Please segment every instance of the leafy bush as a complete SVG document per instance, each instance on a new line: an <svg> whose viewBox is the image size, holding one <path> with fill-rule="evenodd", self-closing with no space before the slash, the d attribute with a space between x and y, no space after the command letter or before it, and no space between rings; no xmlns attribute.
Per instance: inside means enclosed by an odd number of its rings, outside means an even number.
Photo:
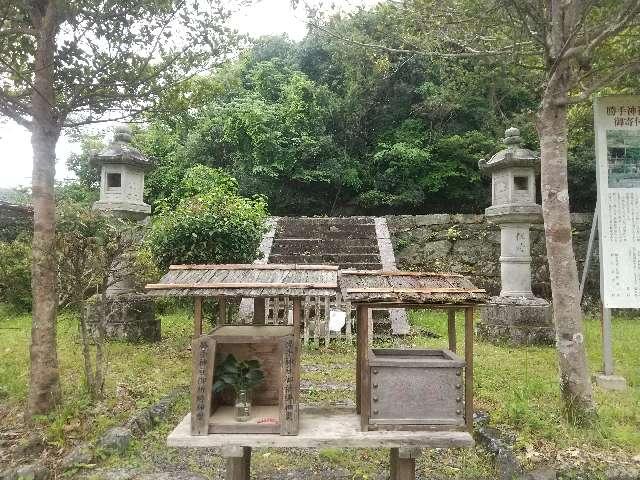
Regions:
<svg viewBox="0 0 640 480"><path fill-rule="evenodd" d="M266 228L267 208L265 200L260 197L249 199L238 195L234 179L221 171L202 166L197 166L186 174L177 190L196 193L179 201L175 209L164 208L154 217L147 241L150 250L159 266L164 267L177 263L249 263L257 257L257 250Z"/></svg>
<svg viewBox="0 0 640 480"><path fill-rule="evenodd" d="M0 302L4 302L21 309L30 309L32 301L31 298L31 247L27 237L20 237L12 242L0 242Z"/></svg>

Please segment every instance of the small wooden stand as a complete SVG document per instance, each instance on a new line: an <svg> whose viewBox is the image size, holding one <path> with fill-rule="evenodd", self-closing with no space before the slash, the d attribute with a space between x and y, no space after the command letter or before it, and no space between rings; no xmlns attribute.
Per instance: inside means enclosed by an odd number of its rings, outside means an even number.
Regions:
<svg viewBox="0 0 640 480"><path fill-rule="evenodd" d="M206 435L214 433L278 433L282 435L297 435L299 419L298 408L300 372L299 331L299 323L294 320L294 326L253 325L226 325L215 328L209 335L203 335L193 341L192 349L193 353L192 411L191 434L196 435ZM233 397L230 392L212 398L211 392L216 362L230 354L241 360L253 359L258 360L265 374L265 380L253 393L252 419L246 422L237 422L234 417Z"/></svg>
<svg viewBox="0 0 640 480"><path fill-rule="evenodd" d="M148 290L157 295L195 296L192 414L187 415L168 437L167 444L172 447L208 448L220 447L227 466L225 479L230 480L249 480L251 448L390 448L390 474L392 480L415 480L415 461L423 448L457 448L474 446L471 432L473 421L473 306L484 302L486 295L462 275L418 272L338 270L334 265L186 265L172 267L159 283L147 286ZM465 309L464 369L464 423L456 409L452 415L449 398L432 417L413 415L409 422L390 416L381 423L371 422L372 403L376 401L372 393L371 368L431 368L422 360L403 358L414 354L399 354L396 359L376 360L368 348L373 334L369 313L371 308L419 308L448 309L449 352L428 363L434 368L447 369L447 395L456 403L462 401L457 392L463 389L458 379L462 376L463 362L456 355L455 310ZM301 320L301 299L309 296L324 297L329 311L328 297L340 295L347 304L357 305L356 411L305 410L298 421L299 360ZM223 408L211 395L216 352L237 352L237 349L250 349L250 357L259 357L269 376L279 387L265 385L266 397L272 396L266 406L278 405L280 429L265 430L254 425L222 425ZM202 335L202 296L254 298L255 316L253 326L229 326L224 301L220 301L220 326L209 335ZM293 325L277 326L265 325L265 298L289 297L293 299ZM445 412L446 428L433 428L438 412ZM416 397L420 394L413 391L408 408L418 412ZM399 387L391 380L392 390ZM274 359L281 362L276 369ZM392 405L392 395L386 400Z"/></svg>
<svg viewBox="0 0 640 480"><path fill-rule="evenodd" d="M421 448L462 448L474 446L474 440L468 431L371 431L363 432L360 427L360 418L353 409L326 409L308 408L301 411L300 429L297 436L284 436L276 434L211 434L204 436L193 436L190 432L190 415L186 416L182 421L169 435L167 441L168 446L180 448L222 448L222 454L227 461L227 479L248 479L251 448L389 448L392 460L392 470L397 480L413 480L415 473L415 461Z"/></svg>

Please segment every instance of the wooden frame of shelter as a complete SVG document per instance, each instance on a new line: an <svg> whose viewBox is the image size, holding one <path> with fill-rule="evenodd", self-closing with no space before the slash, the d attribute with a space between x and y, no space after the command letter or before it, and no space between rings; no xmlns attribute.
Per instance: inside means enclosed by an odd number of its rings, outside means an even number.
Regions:
<svg viewBox="0 0 640 480"><path fill-rule="evenodd" d="M467 278L459 274L389 271L341 271L339 281L343 296L356 306L357 312L356 406L357 412L360 416L362 430L383 429L414 430L428 429L432 430L439 429L453 430L457 428L448 424L439 426L412 423L411 419L397 420L379 423L372 419L373 404L379 399L372 394L371 383L372 373L378 371L371 366L374 355L370 348L369 323L369 308L446 309L448 313L448 344L450 353L456 354L456 345L455 312L462 309L465 313L464 370L464 413L464 428L471 431L473 427L473 370L474 306L485 302L485 290L475 288Z"/></svg>
<svg viewBox="0 0 640 480"><path fill-rule="evenodd" d="M227 460L226 479L249 480L251 449L256 447L307 448L339 447L360 448L376 448L385 447L390 449L390 471L392 480L415 480L415 461L422 448L452 448L473 446L474 442L469 430L472 425L473 403L473 307L485 300L484 290L477 289L461 275L390 271L339 271L337 267L327 266L266 264L262 265L196 265L174 266L158 283L146 286L151 295L191 296L195 298L194 337L197 351L197 339L207 338L202 333L202 297L212 296L222 299L230 297L253 297L255 304L254 325L264 323L264 298L285 295L293 297L293 328L296 350L296 402L299 389L299 365L301 301L305 295L330 296L340 292L344 298L357 306L357 380L356 385L357 411L308 409L302 412L299 428L293 436L250 432L226 433L192 434L192 414L187 415L168 437L168 445L174 447L222 447L222 454ZM419 428L414 425L403 425L387 429L372 430L369 421L370 398L368 394L369 329L368 310L375 307L448 309L449 349L456 352L455 310L465 309L465 358L467 365L465 376L465 409L466 429L449 428L441 430ZM212 364L204 370L212 373ZM194 361L194 370L201 365ZM198 377L194 372L194 387Z"/></svg>
<svg viewBox="0 0 640 480"><path fill-rule="evenodd" d="M192 374L190 431L192 435L247 433L255 434L276 433L283 435L297 435L299 425L300 349L302 299L306 295L331 295L337 288L338 267L329 266L264 265L173 265L157 284L146 285L151 295L194 296L194 329L192 346L193 364ZM212 389L217 359L230 353L243 360L258 360L266 378L254 391L254 414L248 422L235 422L230 393L213 396ZM283 295L293 298L292 325L265 325L265 298ZM255 313L252 325L227 325L226 300L230 298L254 298ZM203 297L217 297L219 306L218 325L208 333L203 332L203 318L202 309Z"/></svg>

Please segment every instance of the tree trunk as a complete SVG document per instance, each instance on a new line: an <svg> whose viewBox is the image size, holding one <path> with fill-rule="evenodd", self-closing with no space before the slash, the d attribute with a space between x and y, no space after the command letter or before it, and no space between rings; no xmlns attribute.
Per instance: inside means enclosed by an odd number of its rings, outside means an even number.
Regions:
<svg viewBox="0 0 640 480"><path fill-rule="evenodd" d="M538 114L537 123L541 149L541 191L547 253L553 302L553 308L560 375L560 386L566 412L570 420L578 422L594 415L595 409L585 348L582 315L579 302L579 282L572 241L567 172L567 106L557 106L556 100L562 100L566 95L566 91L561 84L563 78L558 75L556 84L549 89Z"/></svg>
<svg viewBox="0 0 640 480"><path fill-rule="evenodd" d="M56 2L46 2L44 9L34 8L34 25L38 32L37 46L34 58L34 91L31 99L33 164L32 187L34 222L32 249L32 289L33 305L30 356L31 366L27 418L35 414L43 414L50 411L60 399L60 386L56 345L57 269L55 253L55 204L54 197L55 149L60 133L55 111L55 98L53 86L53 66L57 28Z"/></svg>

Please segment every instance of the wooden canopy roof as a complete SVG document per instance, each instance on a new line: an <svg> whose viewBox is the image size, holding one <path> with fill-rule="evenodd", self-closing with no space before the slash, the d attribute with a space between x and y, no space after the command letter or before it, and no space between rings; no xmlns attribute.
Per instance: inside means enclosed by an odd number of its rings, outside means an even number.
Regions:
<svg viewBox="0 0 640 480"><path fill-rule="evenodd" d="M145 287L150 295L161 296L165 295L202 297L211 296L242 297L256 298L282 296L296 297L311 296L331 296L337 293L338 267L330 265L295 265L273 264L228 264L226 265L172 265L157 284L150 284Z"/></svg>
<svg viewBox="0 0 640 480"><path fill-rule="evenodd" d="M468 305L485 303L486 297L486 290L476 288L467 277L458 274L396 271L342 270L340 274L339 284L343 297L355 304L370 304L391 303L409 305L430 304L457 305L464 304Z"/></svg>
<svg viewBox="0 0 640 480"><path fill-rule="evenodd" d="M150 284L145 287L151 296L188 296L197 297L216 296L260 298L282 296L296 297L313 296L334 296L340 292L344 300L357 304L379 304L384 303L410 305L468 305L484 303L486 299L485 290L476 288L467 278L459 274L369 270L339 270L336 265L231 264L227 265L173 265L157 284Z"/></svg>

